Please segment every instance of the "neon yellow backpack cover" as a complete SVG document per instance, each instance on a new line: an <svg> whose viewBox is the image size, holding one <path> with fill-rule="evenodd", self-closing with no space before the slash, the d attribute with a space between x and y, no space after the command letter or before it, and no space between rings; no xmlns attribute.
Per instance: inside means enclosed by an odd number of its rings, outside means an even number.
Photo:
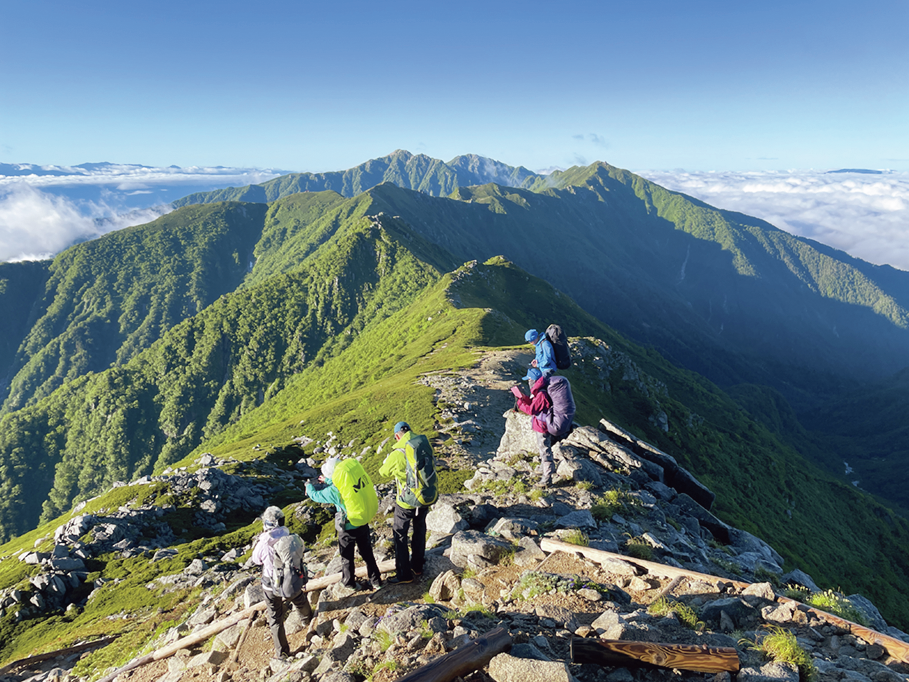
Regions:
<svg viewBox="0 0 909 682"><path fill-rule="evenodd" d="M332 482L338 490L346 508L348 523L358 527L368 524L376 515L378 508L378 499L373 482L358 460L351 458L347 458L338 463L332 475Z"/></svg>

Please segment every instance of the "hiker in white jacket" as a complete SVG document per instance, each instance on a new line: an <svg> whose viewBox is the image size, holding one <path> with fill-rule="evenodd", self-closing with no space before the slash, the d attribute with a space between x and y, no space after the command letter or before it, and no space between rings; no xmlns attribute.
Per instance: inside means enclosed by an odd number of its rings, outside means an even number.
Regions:
<svg viewBox="0 0 909 682"><path fill-rule="evenodd" d="M262 583L266 598L266 616L276 651L277 657L289 657L290 651L283 622L286 611L285 599L275 594L271 578L274 570L274 544L283 536L289 535L283 511L275 505L267 508L261 517L263 524L263 532L258 536L251 558L252 563L262 566ZM308 600L307 594L304 590L294 598L287 600L300 614L304 625L308 625L312 615L312 610Z"/></svg>

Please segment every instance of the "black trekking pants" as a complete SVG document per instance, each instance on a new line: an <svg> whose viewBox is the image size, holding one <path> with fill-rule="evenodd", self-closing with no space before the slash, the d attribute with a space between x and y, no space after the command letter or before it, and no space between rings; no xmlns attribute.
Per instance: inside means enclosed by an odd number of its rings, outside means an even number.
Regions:
<svg viewBox="0 0 909 682"><path fill-rule="evenodd" d="M426 519L430 507L420 507L413 509L404 509L396 503L394 508L393 525L393 536L397 577L404 580L411 579L415 573L420 574L424 571L426 538ZM412 541L408 549L408 534L411 523L413 524L413 534Z"/></svg>
<svg viewBox="0 0 909 682"><path fill-rule="evenodd" d="M301 616L305 619L311 618L312 612L305 590L292 599L286 600L276 595L269 590L265 590L266 602L266 617L277 655L287 656L290 652L283 622L286 611L285 600L301 612Z"/></svg>
<svg viewBox="0 0 909 682"><path fill-rule="evenodd" d="M368 524L348 530L339 530L338 537L340 555L343 559L342 568L342 584L349 587L353 587L355 582L354 553L356 548L366 564L369 580L381 581L381 574L375 559Z"/></svg>

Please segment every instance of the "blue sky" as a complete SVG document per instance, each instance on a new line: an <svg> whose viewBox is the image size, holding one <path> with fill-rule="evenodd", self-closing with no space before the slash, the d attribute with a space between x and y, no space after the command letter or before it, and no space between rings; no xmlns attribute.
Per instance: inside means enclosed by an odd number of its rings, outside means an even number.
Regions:
<svg viewBox="0 0 909 682"><path fill-rule="evenodd" d="M141 3L5 0L0 9L0 162L68 165L100 161L167 166L225 166L320 171L344 169L400 148L446 160L471 152L535 170L604 161L633 170L740 171L858 167L909 170L909 1L889 0L863 4L825 1L740 3L714 1L668 2L413 2L197 1Z"/></svg>

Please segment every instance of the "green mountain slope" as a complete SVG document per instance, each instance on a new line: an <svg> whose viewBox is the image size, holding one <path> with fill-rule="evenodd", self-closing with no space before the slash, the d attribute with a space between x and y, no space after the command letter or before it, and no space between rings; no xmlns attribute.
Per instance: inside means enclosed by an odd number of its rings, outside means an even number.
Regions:
<svg viewBox="0 0 909 682"><path fill-rule="evenodd" d="M204 309L223 294L236 288L247 274L254 246L261 232L265 206L236 204L189 208L166 215L148 225L129 228L70 248L54 258L42 296L34 303L33 322L8 370L12 378L2 413L12 412L52 393L66 381L122 363L150 345L172 326Z"/></svg>
<svg viewBox="0 0 909 682"><path fill-rule="evenodd" d="M362 461L374 475L382 459L378 449L395 420L406 419L419 431L436 432L440 408L433 403L433 390L419 380L424 372L453 372L474 362L473 346L500 346L540 319L560 315L567 325L605 343L613 362L605 366L581 363L568 372L579 407L578 423L595 423L603 417L617 422L677 458L717 494L714 510L721 518L770 542L786 559L826 583L862 591L909 617L909 601L898 589L909 569L904 553L909 547L909 524L866 495L819 470L737 406L726 394L699 376L671 365L658 354L625 340L544 282L498 257L483 265L467 264L426 290L413 304L356 337L344 352L295 376L280 393L201 446L183 464L205 450L225 458L245 459L256 455L253 448L258 442L278 449L299 435L301 422L309 432L334 432L341 443L356 438L357 448L370 448Z"/></svg>
<svg viewBox="0 0 909 682"><path fill-rule="evenodd" d="M16 351L29 331L34 305L41 295L48 277L49 261L26 261L17 263L0 263L0 319L4 320L0 328L0 395L5 395L11 377L9 373L14 363Z"/></svg>
<svg viewBox="0 0 909 682"><path fill-rule="evenodd" d="M163 334L161 339L126 364L69 381L37 403L0 418L0 537L7 538L32 526L40 515L48 519L115 482L145 473L179 459L200 443L280 391L286 381L305 367L339 352L368 324L382 320L415 297L441 274L432 266L418 260L382 226L364 217L350 220L294 272L279 274L221 299Z"/></svg>
<svg viewBox="0 0 909 682"><path fill-rule="evenodd" d="M833 480L812 467L744 413L724 393L699 376L672 366L656 353L627 341L541 280L498 257L485 264L470 263L445 276L430 275L416 296L386 317L365 325L345 348L288 376L280 389L262 403L242 412L237 421L205 440L179 464L198 466L193 457L204 451L241 462L260 459L272 467L301 455L295 440L302 433L334 433L340 443L355 439L368 470L375 472L381 459L379 447L395 421L402 418L432 437L443 457L450 437L441 431L443 407L421 377L429 372L453 375L475 363L480 353L500 346L540 319L559 315L585 338L576 339L575 367L568 372L579 407L578 422L591 423L606 416L677 458L717 493L714 511L726 521L750 531L772 543L791 563L809 572L818 582L869 595L895 624L909 623L909 601L899 588L908 577L909 525L860 492ZM22 653L51 635L69 641L69 635L121 631L123 621L107 618L127 607L144 615L131 628L127 642L156 628L156 608L173 608L173 600L145 587L156 576L182 570L192 558L214 554L249 541L255 532L255 511L216 535L193 527L173 545L179 555L156 563L143 556L124 558L115 552L92 561L90 569L110 580L121 580L115 600L102 594L81 612L17 622L11 614L0 620L3 641ZM86 510L142 503L162 507L175 503L152 485L119 488L90 503ZM67 518L61 518L0 549L1 554L32 547ZM27 564L7 560L0 567L0 590L28 578ZM168 344L172 335L196 322L194 317L165 336L151 351ZM258 286L223 299L239 299L260 290ZM446 484L458 482L458 472L445 471ZM292 488L281 503L293 502L300 493ZM399 275L410 269L401 250ZM129 366L144 361L150 350L136 358Z"/></svg>
<svg viewBox="0 0 909 682"><path fill-rule="evenodd" d="M191 194L173 203L177 207L193 204L203 204L224 201L237 201L267 203L300 192L318 192L330 190L347 197L352 197L385 182L436 196L446 196L459 187L493 182L508 186L520 186L535 181L539 176L522 167L515 168L496 161L475 155L459 156L447 163L421 154L415 155L403 150L398 150L390 155L369 161L347 171L289 174L258 185Z"/></svg>
<svg viewBox="0 0 909 682"><path fill-rule="evenodd" d="M601 164L587 169L585 184L540 193L491 185L459 189L451 199L428 200L387 184L370 191L388 205L387 209L457 256L486 258L499 253L559 287L595 316L642 343L653 344L674 362L699 372L719 384L756 383L772 386L802 406L841 388L843 382L885 376L909 364L907 301L900 290L884 289L858 269L760 221L706 207L625 172Z"/></svg>

